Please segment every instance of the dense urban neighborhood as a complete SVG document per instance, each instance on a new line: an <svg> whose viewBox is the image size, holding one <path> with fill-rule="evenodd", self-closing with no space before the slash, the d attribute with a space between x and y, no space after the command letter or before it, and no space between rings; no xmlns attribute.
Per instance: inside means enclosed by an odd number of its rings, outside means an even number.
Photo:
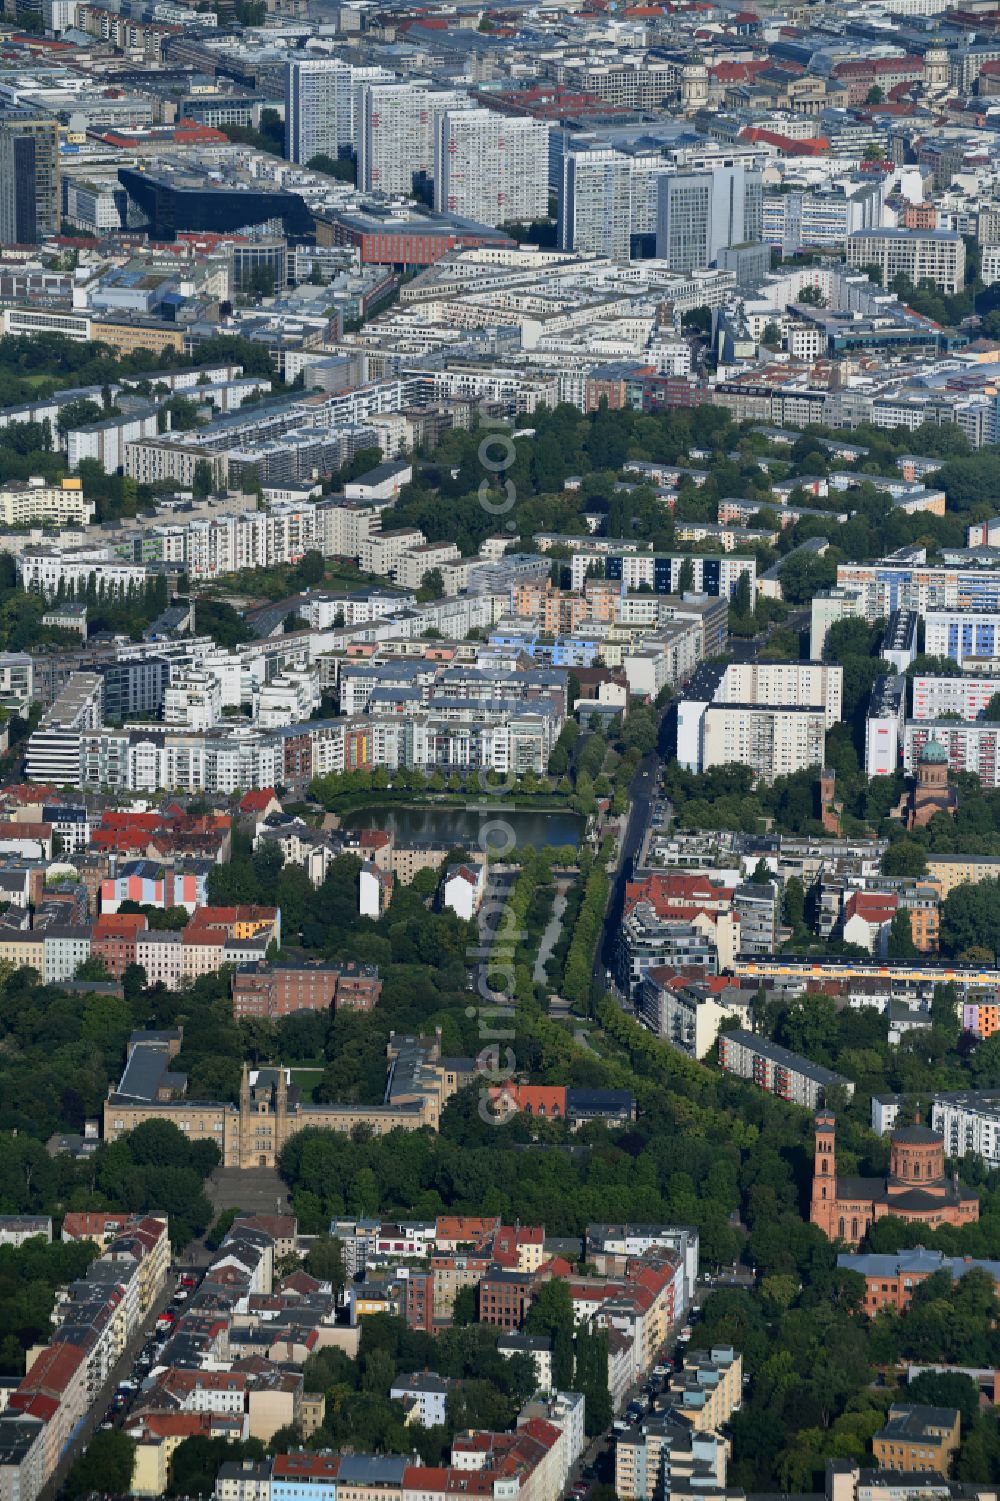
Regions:
<svg viewBox="0 0 1000 1501"><path fill-rule="evenodd" d="M5 0L0 18L0 1501L1000 1501L1000 11L993 0L653 0Z"/></svg>

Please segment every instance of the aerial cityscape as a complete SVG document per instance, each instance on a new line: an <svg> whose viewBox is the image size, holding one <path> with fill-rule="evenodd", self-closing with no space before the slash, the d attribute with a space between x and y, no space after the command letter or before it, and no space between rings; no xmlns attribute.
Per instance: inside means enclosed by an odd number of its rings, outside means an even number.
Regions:
<svg viewBox="0 0 1000 1501"><path fill-rule="evenodd" d="M4 0L0 26L0 1501L1000 1501L1000 0L351 0Z"/></svg>

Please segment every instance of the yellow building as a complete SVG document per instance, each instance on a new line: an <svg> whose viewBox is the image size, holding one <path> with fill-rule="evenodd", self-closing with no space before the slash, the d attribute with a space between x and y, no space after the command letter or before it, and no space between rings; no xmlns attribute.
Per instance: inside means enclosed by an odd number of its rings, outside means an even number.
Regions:
<svg viewBox="0 0 1000 1501"><path fill-rule="evenodd" d="M697 1431L715 1430L728 1422L735 1408L742 1400L742 1356L729 1347L715 1347L709 1351L697 1351L685 1354L683 1370L671 1377L669 1391L671 1403L682 1412Z"/></svg>
<svg viewBox="0 0 1000 1501"><path fill-rule="evenodd" d="M168 348L184 353L184 327L155 324L144 324L138 321L99 321L95 319L92 325L92 336L95 341L105 344L122 354L128 354L140 351L159 353Z"/></svg>
<svg viewBox="0 0 1000 1501"><path fill-rule="evenodd" d="M66 478L59 484L47 484L42 478L32 477L24 484L5 485L0 490L0 526L15 527L38 522L59 526L88 526L93 519L95 504L84 498L81 481L77 478Z"/></svg>
<svg viewBox="0 0 1000 1501"><path fill-rule="evenodd" d="M0 961L10 961L16 968L29 967L35 970L40 977L44 974L44 934L42 929L35 931L7 931L0 934Z"/></svg>
<svg viewBox="0 0 1000 1501"><path fill-rule="evenodd" d="M958 885L973 884L988 880L996 880L1000 875L1000 857L994 857L954 854L930 854L927 859L927 877L939 887L942 902Z"/></svg>
<svg viewBox="0 0 1000 1501"><path fill-rule="evenodd" d="M301 1101L296 1090L289 1091L287 1072L283 1067L259 1070L251 1082L249 1070L244 1066L239 1104L191 1101L184 1099L139 1101L112 1091L103 1106L104 1141L114 1141L148 1119L167 1120L176 1123L190 1141L211 1140L219 1147L223 1167L275 1167L286 1142L299 1131L313 1127L348 1134L361 1124L379 1136L395 1130L439 1129L440 1112L447 1100L472 1078L474 1060L440 1058L440 1034L433 1039L391 1038L387 1050L391 1068L387 1102L380 1105L317 1105Z"/></svg>
<svg viewBox="0 0 1000 1501"><path fill-rule="evenodd" d="M890 1409L886 1426L873 1437L873 1451L877 1464L884 1469L896 1471L935 1471L947 1477L953 1456L959 1446L960 1415L957 1409L895 1404Z"/></svg>

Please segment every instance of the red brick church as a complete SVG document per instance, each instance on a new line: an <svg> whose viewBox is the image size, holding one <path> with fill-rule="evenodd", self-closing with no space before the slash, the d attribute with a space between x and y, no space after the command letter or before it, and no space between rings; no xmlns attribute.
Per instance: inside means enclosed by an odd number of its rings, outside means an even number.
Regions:
<svg viewBox="0 0 1000 1501"><path fill-rule="evenodd" d="M827 1236L856 1246L874 1221L888 1215L934 1227L943 1224L961 1225L978 1221L980 1205L976 1195L945 1176L943 1137L918 1123L892 1132L890 1139L890 1171L886 1178L838 1177L836 1170L836 1119L830 1113L819 1113L815 1125L815 1157L810 1218Z"/></svg>

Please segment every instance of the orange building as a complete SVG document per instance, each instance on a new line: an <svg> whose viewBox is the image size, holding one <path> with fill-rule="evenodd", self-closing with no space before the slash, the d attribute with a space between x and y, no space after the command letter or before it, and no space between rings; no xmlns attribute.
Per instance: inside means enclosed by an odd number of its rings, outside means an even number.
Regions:
<svg viewBox="0 0 1000 1501"><path fill-rule="evenodd" d="M875 1220L888 1216L936 1227L943 1224L960 1225L979 1221L979 1197L945 1177L943 1137L918 1123L894 1131L890 1138L890 1171L886 1178L836 1177L836 1119L825 1112L817 1114L815 1128L815 1156L810 1218L831 1240L837 1239L856 1246Z"/></svg>
<svg viewBox="0 0 1000 1501"><path fill-rule="evenodd" d="M838 1268L858 1273L865 1278L866 1287L864 1311L871 1318L887 1307L903 1312L911 1306L914 1291L921 1283L943 1271L955 1282L973 1270L982 1270L991 1275L1000 1293L1000 1265L997 1261L967 1257L947 1257L940 1251L918 1247L893 1253L873 1253L843 1254L838 1257ZM1000 1401L1000 1371L993 1371L994 1402Z"/></svg>
<svg viewBox="0 0 1000 1501"><path fill-rule="evenodd" d="M567 1090L565 1086L530 1085L508 1082L490 1090L494 1118L501 1120L520 1112L537 1118L560 1120L565 1119Z"/></svg>
<svg viewBox="0 0 1000 1501"><path fill-rule="evenodd" d="M974 1033L984 1040L992 1035L1000 1028L1000 1008L996 1001L979 1000L967 1002L963 1005L963 1030Z"/></svg>
<svg viewBox="0 0 1000 1501"><path fill-rule="evenodd" d="M591 578L585 581L584 594L590 620L594 622L614 622L618 617L618 612L622 596L622 583L596 578Z"/></svg>
<svg viewBox="0 0 1000 1501"><path fill-rule="evenodd" d="M940 933L940 887L934 883L922 883L907 895L902 905L909 915L913 943L920 953L934 953L938 950Z"/></svg>
<svg viewBox="0 0 1000 1501"><path fill-rule="evenodd" d="M938 211L935 205L931 203L920 203L918 204L908 204L904 212L903 227L916 230L928 230L932 231L938 229Z"/></svg>

